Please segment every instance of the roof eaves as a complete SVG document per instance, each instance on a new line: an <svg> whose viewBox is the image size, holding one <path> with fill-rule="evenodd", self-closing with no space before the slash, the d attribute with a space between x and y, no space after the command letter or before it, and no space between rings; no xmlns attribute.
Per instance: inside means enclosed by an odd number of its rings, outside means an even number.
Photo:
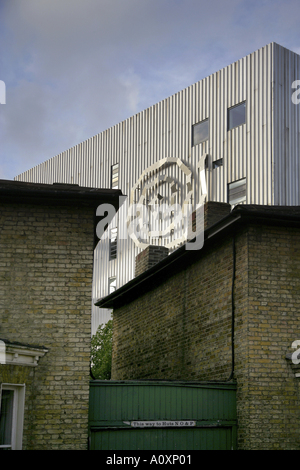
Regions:
<svg viewBox="0 0 300 470"><path fill-rule="evenodd" d="M189 263L202 255L204 247L206 247L208 241L213 238L218 234L236 223L242 216L231 213L205 231L204 236L204 245L202 249L198 250L186 250L186 245L184 244L175 251L154 266L133 279L112 293L101 299L98 299L95 305L102 308L114 308L124 302L125 298L131 297L137 288L139 293L144 289L148 290L154 287L150 281L154 279L154 276L168 272L171 266L174 268L174 262L178 269L183 269L183 257ZM194 238L191 243L195 240Z"/></svg>
<svg viewBox="0 0 300 470"><path fill-rule="evenodd" d="M223 236L239 224L249 222L253 223L274 224L274 223L284 225L288 222L292 226L300 226L300 207L288 207L245 205L238 205L229 214L216 223L205 230L204 237L204 245L202 249L194 251L186 250L185 244L172 253L166 258L151 268L130 281L112 293L96 302L95 305L102 308L115 308L120 305L133 298L135 293L139 296L143 290L144 292L156 286L152 279L158 274L167 273L171 266L174 267L174 263L180 264L180 270L184 267L183 259L186 259L188 263L197 259L205 252L205 248L219 235Z"/></svg>
<svg viewBox="0 0 300 470"><path fill-rule="evenodd" d="M23 182L7 180L0 180L0 192L1 202L14 203L20 203L45 204L51 202L55 204L73 205L78 204L87 204L95 206L100 202L109 202L118 207L119 197L122 196L122 191L118 189L109 189L82 187L78 185L57 183L51 184L46 184Z"/></svg>

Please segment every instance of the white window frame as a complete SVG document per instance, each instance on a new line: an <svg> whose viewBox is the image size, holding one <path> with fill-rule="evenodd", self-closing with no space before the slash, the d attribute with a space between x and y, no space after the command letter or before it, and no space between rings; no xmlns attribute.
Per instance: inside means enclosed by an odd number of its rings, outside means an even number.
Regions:
<svg viewBox="0 0 300 470"><path fill-rule="evenodd" d="M25 397L25 384L16 384L2 383L0 387L0 414L1 412L2 390L11 390L14 392L13 401L13 407L12 430L12 436L10 445L0 445L0 449L22 450L23 430L24 415Z"/></svg>

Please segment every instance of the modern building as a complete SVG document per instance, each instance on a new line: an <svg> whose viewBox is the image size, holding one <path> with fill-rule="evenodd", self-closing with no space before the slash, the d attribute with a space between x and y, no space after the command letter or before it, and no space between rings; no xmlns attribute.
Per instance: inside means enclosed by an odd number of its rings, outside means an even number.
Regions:
<svg viewBox="0 0 300 470"><path fill-rule="evenodd" d="M86 186L106 188L119 188L129 197L109 226L109 236L100 241L95 252L95 262L92 305L93 317L92 332L110 317L110 310L95 308L95 301L134 278L135 258L148 244L165 245L172 251L185 241L186 235L167 227L174 215L170 210L170 216L154 234L151 226L142 225L145 229L136 240L126 234L128 208L134 203L143 204L147 214L157 205L171 205L176 204L182 208L188 203L194 209L205 200L232 204L281 205L288 206L299 205L300 147L300 105L298 105L297 82L300 78L300 56L275 43L271 43L164 100L79 144L16 177L17 180L44 183L71 183Z"/></svg>

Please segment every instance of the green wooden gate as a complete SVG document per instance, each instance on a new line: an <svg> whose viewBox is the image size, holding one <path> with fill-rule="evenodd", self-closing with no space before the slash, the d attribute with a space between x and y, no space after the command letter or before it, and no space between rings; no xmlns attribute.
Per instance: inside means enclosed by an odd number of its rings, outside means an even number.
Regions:
<svg viewBox="0 0 300 470"><path fill-rule="evenodd" d="M89 450L223 450L236 449L236 383L213 383L174 381L106 381L95 380L90 382L89 419Z"/></svg>

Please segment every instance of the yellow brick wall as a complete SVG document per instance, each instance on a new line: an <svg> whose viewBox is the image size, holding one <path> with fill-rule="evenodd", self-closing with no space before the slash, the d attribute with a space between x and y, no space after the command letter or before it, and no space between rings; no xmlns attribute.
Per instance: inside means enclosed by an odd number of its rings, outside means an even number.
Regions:
<svg viewBox="0 0 300 470"><path fill-rule="evenodd" d="M235 237L235 253L236 267L234 283L235 345L235 366L234 377L237 383L238 441L240 449L300 449L300 422L299 381L286 358L293 341L300 339L300 229L275 226L247 225L238 231ZM207 244L198 260L176 273L171 268L168 276L157 277L157 288L145 294L114 311L114 325L112 379L226 380L231 374L231 340L233 251L232 234L227 234L216 241L213 246Z"/></svg>
<svg viewBox="0 0 300 470"><path fill-rule="evenodd" d="M165 280L163 276L157 278L158 288L144 295L114 312L114 332L112 374L112 379L143 379L147 378L197 380L205 380L213 375L217 379L226 379L231 373L231 293L232 255L232 240L227 240L212 247L199 262ZM222 348L222 354L218 353Z"/></svg>
<svg viewBox="0 0 300 470"><path fill-rule="evenodd" d="M4 365L0 365L0 382L9 383L26 383L23 449L87 449L87 439L91 318L92 273L93 263L93 209L76 207L53 207L49 206L0 204L0 338L45 347L50 351L41 359L37 368Z"/></svg>
<svg viewBox="0 0 300 470"><path fill-rule="evenodd" d="M300 338L300 233L298 228L257 226L249 229L248 294L247 332L248 364L245 390L240 400L247 409L245 425L247 432L241 444L244 448L259 449L300 449L300 407L299 382L300 378L296 378L286 355L291 349L292 342ZM240 428L244 423L240 418Z"/></svg>

